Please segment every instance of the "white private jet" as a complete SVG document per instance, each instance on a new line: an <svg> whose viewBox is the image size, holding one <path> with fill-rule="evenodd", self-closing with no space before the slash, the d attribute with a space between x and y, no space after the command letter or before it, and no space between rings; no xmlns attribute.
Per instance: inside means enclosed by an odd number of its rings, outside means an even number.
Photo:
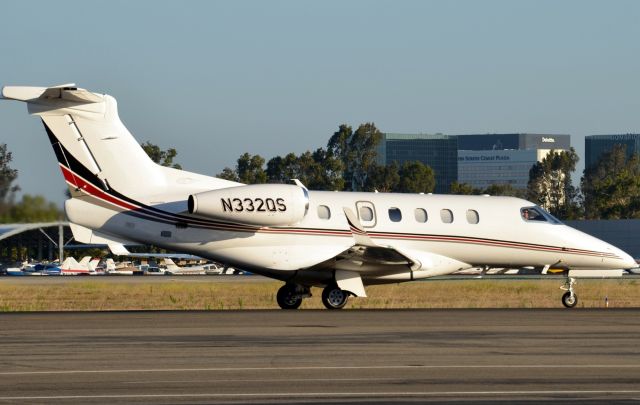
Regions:
<svg viewBox="0 0 640 405"><path fill-rule="evenodd" d="M41 118L72 196L65 203L65 210L77 240L88 243L107 243L117 255L126 242L148 243L175 251L186 252L284 281L277 294L278 305L285 309L297 309L312 287L323 287L322 300L328 309L342 309L350 296L366 297L364 285L404 282L447 274L473 267L524 267L602 270L638 267L633 259L623 251L598 239L566 226L536 205L521 199L504 197L309 191L301 183L247 185L156 165L120 121L115 98L69 85L50 87L7 86L2 89L2 98L27 102L28 112ZM572 278L568 276L562 303L571 308L577 304Z"/></svg>

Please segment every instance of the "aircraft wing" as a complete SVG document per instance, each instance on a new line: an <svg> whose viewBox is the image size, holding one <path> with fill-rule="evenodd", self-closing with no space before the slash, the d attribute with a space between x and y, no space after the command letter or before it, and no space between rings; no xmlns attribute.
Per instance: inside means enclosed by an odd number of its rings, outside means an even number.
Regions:
<svg viewBox="0 0 640 405"><path fill-rule="evenodd" d="M471 267L471 265L443 255L421 250L400 249L394 246L386 245L381 245L373 241L352 210L345 206L343 210L350 230L354 239L354 244L348 249L337 256L331 261L319 264L316 268L326 267L335 269L335 280L340 288L350 292L357 296L366 296L364 291L363 278L369 283L375 283L378 279L405 281L447 274Z"/></svg>
<svg viewBox="0 0 640 405"><path fill-rule="evenodd" d="M370 263L374 263L382 265L405 265L413 271L421 267L421 263L417 258L413 258L397 249L391 246L382 246L375 243L369 236L366 231L350 208L344 207L343 209L353 236L356 243L353 248L346 252L346 256L353 260L359 260Z"/></svg>

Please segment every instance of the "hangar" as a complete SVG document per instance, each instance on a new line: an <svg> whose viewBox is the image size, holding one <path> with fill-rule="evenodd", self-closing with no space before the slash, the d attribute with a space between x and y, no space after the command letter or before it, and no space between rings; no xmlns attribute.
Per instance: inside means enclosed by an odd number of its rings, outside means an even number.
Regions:
<svg viewBox="0 0 640 405"><path fill-rule="evenodd" d="M0 224L0 260L5 261L14 261L30 259L42 260L46 259L51 260L58 258L63 261L63 248L73 240L73 236L67 221L58 221L56 222L26 223L6 224Z"/></svg>

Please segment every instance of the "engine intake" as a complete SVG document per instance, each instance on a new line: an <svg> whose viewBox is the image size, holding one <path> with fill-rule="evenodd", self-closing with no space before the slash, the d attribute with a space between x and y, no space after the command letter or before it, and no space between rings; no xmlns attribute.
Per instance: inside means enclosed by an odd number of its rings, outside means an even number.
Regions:
<svg viewBox="0 0 640 405"><path fill-rule="evenodd" d="M256 184L219 189L190 195L188 199L188 209L189 213L213 219L260 226L289 226L299 222L306 216L309 206L309 195L306 189L297 185L275 184Z"/></svg>

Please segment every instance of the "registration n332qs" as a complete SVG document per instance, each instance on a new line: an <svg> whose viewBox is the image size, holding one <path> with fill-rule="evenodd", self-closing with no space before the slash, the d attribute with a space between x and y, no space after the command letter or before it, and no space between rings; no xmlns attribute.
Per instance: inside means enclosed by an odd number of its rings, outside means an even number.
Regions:
<svg viewBox="0 0 640 405"><path fill-rule="evenodd" d="M311 287L323 287L322 302L329 309L342 308L350 296L366 297L366 285L404 282L442 275L473 267L521 267L577 269L615 269L636 267L634 260L620 249L565 225L531 202L510 197L311 191L300 183L247 185L157 165L147 155L120 120L115 98L88 91L71 84L47 88L40 87L7 86L2 89L2 98L26 102L30 114L40 117L72 197L65 202L65 210L77 241L93 243L107 243L113 251L120 251L127 242L152 244L168 249L197 255L283 281L277 295L278 304L285 309L296 309L311 292ZM571 308L578 301L571 282L562 302Z"/></svg>

